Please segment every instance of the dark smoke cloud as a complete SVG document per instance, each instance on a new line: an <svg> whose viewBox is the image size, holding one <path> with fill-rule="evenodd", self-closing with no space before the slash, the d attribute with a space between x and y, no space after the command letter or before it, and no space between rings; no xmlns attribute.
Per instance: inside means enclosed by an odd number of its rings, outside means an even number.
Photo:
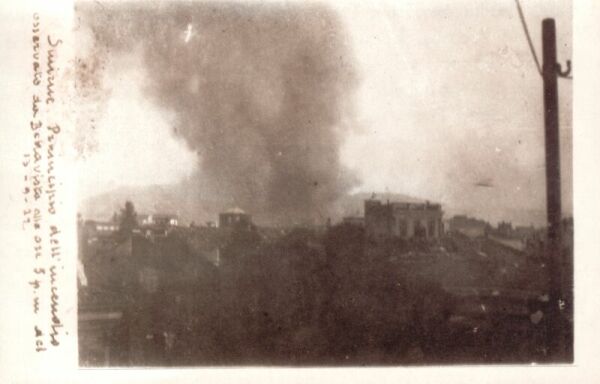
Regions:
<svg viewBox="0 0 600 384"><path fill-rule="evenodd" d="M356 85L347 38L334 12L321 5L283 5L182 3L166 5L117 4L98 6L92 3L79 8L77 14L91 29L99 46L107 47L112 55L141 48L148 76L146 88L155 103L175 111L177 115L175 130L199 156L201 174L198 178L204 192L226 204L237 205L272 223L313 222L328 217L335 201L353 185L353 177L339 162L339 150L342 137L347 128L341 118L351 107L351 95ZM191 35L186 43L187 26L191 24Z"/></svg>

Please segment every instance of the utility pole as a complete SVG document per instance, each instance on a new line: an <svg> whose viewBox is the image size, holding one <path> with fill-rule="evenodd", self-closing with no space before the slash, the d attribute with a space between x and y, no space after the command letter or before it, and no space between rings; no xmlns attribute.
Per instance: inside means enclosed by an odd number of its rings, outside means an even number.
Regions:
<svg viewBox="0 0 600 384"><path fill-rule="evenodd" d="M564 299L562 283L563 264L563 255L561 222L562 218L561 199L560 164L559 121L558 116L558 87L557 80L559 75L564 76L568 74L561 72L556 56L556 35L554 19L544 19L542 23L543 57L542 75L544 87L545 154L546 168L547 216L548 223L547 236L547 253L550 276L548 327L547 339L550 356L554 361L563 361L567 358L565 346L565 330L566 322L560 307ZM570 64L566 70L570 72Z"/></svg>

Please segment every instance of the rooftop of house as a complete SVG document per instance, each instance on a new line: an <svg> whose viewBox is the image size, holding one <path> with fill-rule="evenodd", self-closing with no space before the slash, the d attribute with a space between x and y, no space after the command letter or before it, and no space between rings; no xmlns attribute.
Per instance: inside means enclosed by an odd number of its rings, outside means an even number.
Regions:
<svg viewBox="0 0 600 384"><path fill-rule="evenodd" d="M441 204L437 203L432 203L428 201L423 202L405 201L398 200L394 201L382 201L376 198L372 198L365 201L367 202L374 203L383 205L387 205L395 209L404 209L408 210L412 209L417 210L424 209L428 209L437 210L441 209Z"/></svg>
<svg viewBox="0 0 600 384"><path fill-rule="evenodd" d="M177 219L178 215L177 214L165 213L152 213L150 214L138 214L137 217L139 219L144 219L152 217L154 219Z"/></svg>
<svg viewBox="0 0 600 384"><path fill-rule="evenodd" d="M232 207L234 208L230 208L223 212L225 214L236 214L241 215L246 214L246 212L240 208L238 207Z"/></svg>

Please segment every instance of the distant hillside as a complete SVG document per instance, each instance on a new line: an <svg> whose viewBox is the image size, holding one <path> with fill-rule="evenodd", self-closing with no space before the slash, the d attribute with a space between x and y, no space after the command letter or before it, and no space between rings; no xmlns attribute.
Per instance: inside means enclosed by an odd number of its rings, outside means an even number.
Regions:
<svg viewBox="0 0 600 384"><path fill-rule="evenodd" d="M123 187L85 199L79 205L79 210L85 219L91 219L106 220L112 217L114 212L119 212L127 200L133 201L137 214L162 213L178 214L182 224L188 224L193 221L199 224L209 220L215 221L219 211L223 209L223 203L203 199L199 192L190 187L183 184L175 185L159 185L139 187Z"/></svg>
<svg viewBox="0 0 600 384"><path fill-rule="evenodd" d="M80 204L79 210L85 219L109 220L114 212L119 212L127 200L132 200L138 213L170 213L178 215L182 224L187 225L193 221L197 224L202 224L208 221L216 221L220 212L236 205L232 202L211 199L191 183L183 183L174 185L159 185L140 187L122 187L109 192L100 194L84 200ZM508 208L489 206L486 214L471 209L449 206L442 204L445 219L457 214L464 214L489 221L493 225L502 220L511 221L516 225L530 225L541 226L545 224L545 214L544 210ZM335 203L333 211L337 213L331 217L332 221L336 222L347 216L364 216L364 200L374 197L373 193L354 193L341 198ZM374 198L384 201L422 203L427 200L397 193L375 193ZM260 216L260 212L248 212L256 216Z"/></svg>
<svg viewBox="0 0 600 384"><path fill-rule="evenodd" d="M109 220L115 212L119 212L127 200L132 201L138 213L170 213L178 215L181 223L188 224L193 221L198 224L217 220L219 212L231 207L230 203L202 197L202 192L197 190L192 186L184 183L175 185L159 185L140 187L123 187L85 199L80 204L79 210L85 219ZM373 193L357 193L342 197L335 204L336 217L330 219L337 221L346 216L360 216L364 214L364 200L371 198ZM424 202L425 200L401 194L387 193L376 193L375 198L385 201Z"/></svg>

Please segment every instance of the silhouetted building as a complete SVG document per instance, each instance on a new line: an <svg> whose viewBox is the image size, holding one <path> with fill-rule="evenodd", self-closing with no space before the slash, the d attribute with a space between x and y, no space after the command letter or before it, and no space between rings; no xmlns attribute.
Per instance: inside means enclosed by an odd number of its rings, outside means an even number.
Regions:
<svg viewBox="0 0 600 384"><path fill-rule="evenodd" d="M474 218L468 217L464 215L456 215L449 220L449 228L451 232L461 233L462 234L472 238L485 236L490 228L490 225L486 221Z"/></svg>
<svg viewBox="0 0 600 384"><path fill-rule="evenodd" d="M138 222L140 226L150 226L154 225L163 226L178 226L178 216L173 214L158 213L158 214L138 215Z"/></svg>
<svg viewBox="0 0 600 384"><path fill-rule="evenodd" d="M137 216L140 233L149 238L160 237L164 237L174 228L178 226L178 216L174 214L158 213L156 214L143 214Z"/></svg>
<svg viewBox="0 0 600 384"><path fill-rule="evenodd" d="M443 233L443 229L442 220L443 212L440 204L422 203L389 202L385 203L375 199L370 199L365 201L365 214L364 223L367 235L372 238L378 239L393 238L393 237L405 239L420 238L439 238Z"/></svg>
<svg viewBox="0 0 600 384"><path fill-rule="evenodd" d="M513 227L511 222L505 222L503 221L498 224L498 228L495 232L499 235L504 237L508 237L512 236L513 232Z"/></svg>
<svg viewBox="0 0 600 384"><path fill-rule="evenodd" d="M96 241L101 238L104 238L110 236L116 232L119 228L117 223L113 222L109 222L90 220L86 220L83 225L83 237L88 243Z"/></svg>
<svg viewBox="0 0 600 384"><path fill-rule="evenodd" d="M231 228L249 230L253 227L252 219L251 215L247 213L241 209L236 207L219 214L219 228Z"/></svg>
<svg viewBox="0 0 600 384"><path fill-rule="evenodd" d="M532 225L528 226L516 226L514 232L515 232L515 236L519 238L524 241L528 239L532 238L536 235L537 229Z"/></svg>

